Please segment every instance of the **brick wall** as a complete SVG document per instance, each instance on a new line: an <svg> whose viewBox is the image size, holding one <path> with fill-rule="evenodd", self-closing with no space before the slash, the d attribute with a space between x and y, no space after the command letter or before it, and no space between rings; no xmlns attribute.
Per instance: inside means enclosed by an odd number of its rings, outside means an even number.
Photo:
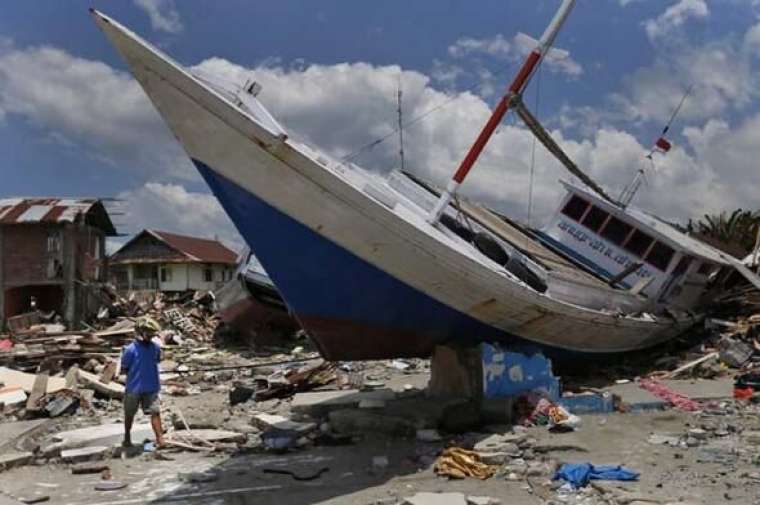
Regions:
<svg viewBox="0 0 760 505"><path fill-rule="evenodd" d="M49 232L55 230L49 226L31 225L11 225L3 227L2 251L0 251L0 259L4 273L3 278L5 286L16 286L49 281L48 266L50 255L47 250Z"/></svg>

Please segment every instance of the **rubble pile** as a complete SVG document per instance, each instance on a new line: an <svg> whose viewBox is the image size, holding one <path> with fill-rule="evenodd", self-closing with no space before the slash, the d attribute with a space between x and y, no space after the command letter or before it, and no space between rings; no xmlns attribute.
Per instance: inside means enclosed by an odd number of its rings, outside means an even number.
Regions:
<svg viewBox="0 0 760 505"><path fill-rule="evenodd" d="M164 328L159 336L164 344L182 344L185 340L194 345L210 341L219 323L213 311L213 294L209 292L197 292L169 298L160 293L141 301L134 292L127 298L122 297L111 288L102 288L100 297L103 304L95 320L85 325L83 330L67 330L61 323L40 323L41 319L38 313L31 313L16 317L10 334L0 336L0 365L27 372L53 374L64 372L74 365L95 372L111 360L117 358L122 347L134 337L134 321L139 317L147 315L160 322Z"/></svg>

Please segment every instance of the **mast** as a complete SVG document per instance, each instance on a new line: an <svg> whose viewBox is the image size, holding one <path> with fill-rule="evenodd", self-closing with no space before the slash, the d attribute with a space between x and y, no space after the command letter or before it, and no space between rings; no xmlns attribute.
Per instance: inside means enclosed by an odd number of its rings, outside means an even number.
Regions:
<svg viewBox="0 0 760 505"><path fill-rule="evenodd" d="M532 52L527 57L518 73L492 113L491 117L485 125L431 212L427 219L429 223L435 225L452 198L478 158L493 133L509 109L513 98L521 94L529 82L536 68L550 48L560 29L575 4L575 0L563 0L561 5Z"/></svg>

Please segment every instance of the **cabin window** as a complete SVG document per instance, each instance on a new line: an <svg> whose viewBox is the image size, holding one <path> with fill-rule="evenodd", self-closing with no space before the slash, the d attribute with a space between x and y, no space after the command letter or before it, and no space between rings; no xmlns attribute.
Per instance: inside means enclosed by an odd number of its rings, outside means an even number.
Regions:
<svg viewBox="0 0 760 505"><path fill-rule="evenodd" d="M645 253L652 243L654 239L645 233L637 229L636 229L628 241L623 245L624 249L640 257L643 257Z"/></svg>
<svg viewBox="0 0 760 505"><path fill-rule="evenodd" d="M672 248L661 242L656 242L645 259L645 261L662 271L665 271L675 252Z"/></svg>
<svg viewBox="0 0 760 505"><path fill-rule="evenodd" d="M573 195L569 200L561 212L575 221L579 221L585 212L588 207L589 203L577 195Z"/></svg>
<svg viewBox="0 0 760 505"><path fill-rule="evenodd" d="M213 271L211 266L207 265L204 269L204 281L207 282L212 282L213 280Z"/></svg>
<svg viewBox="0 0 760 505"><path fill-rule="evenodd" d="M586 227L595 232L598 232L600 228L607 219L609 215L607 212L595 206L594 205L583 220L582 224Z"/></svg>
<svg viewBox="0 0 760 505"><path fill-rule="evenodd" d="M601 232L601 236L607 239L614 244L621 245L625 240L631 231L633 227L613 216L610 219L607 224Z"/></svg>

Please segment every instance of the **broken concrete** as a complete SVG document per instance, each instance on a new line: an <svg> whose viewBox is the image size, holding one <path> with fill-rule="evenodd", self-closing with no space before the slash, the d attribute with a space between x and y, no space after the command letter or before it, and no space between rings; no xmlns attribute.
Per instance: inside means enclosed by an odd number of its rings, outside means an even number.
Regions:
<svg viewBox="0 0 760 505"><path fill-rule="evenodd" d="M172 441L195 440L202 440L209 443L244 443L247 439L246 435L240 433L228 431L211 429L195 429L187 431L174 431L166 436L167 442Z"/></svg>
<svg viewBox="0 0 760 505"><path fill-rule="evenodd" d="M316 424L311 422L307 423L292 421L284 416L272 415L264 413L254 415L252 423L261 429L271 429L294 432L300 435L303 435L315 430L317 426Z"/></svg>
<svg viewBox="0 0 760 505"><path fill-rule="evenodd" d="M297 393L293 398L291 405L291 412L298 414L309 415L313 417L319 417L327 414L333 410L342 409L359 406L360 402L365 401L389 401L395 399L395 393L389 389L381 389L372 391L347 390Z"/></svg>
<svg viewBox="0 0 760 505"><path fill-rule="evenodd" d="M125 389L123 385L115 382L106 383L100 380L100 379L97 375L86 372L82 370L78 370L78 378L85 388L86 387L92 389L101 394L109 398L115 398L122 399L125 393Z"/></svg>
<svg viewBox="0 0 760 505"><path fill-rule="evenodd" d="M36 375L13 370L5 367L0 367L0 383L7 387L20 387L28 394L32 392L34 388L34 384L36 380ZM65 388L66 382L64 378L51 377L47 382L46 393L51 393L59 391Z"/></svg>
<svg viewBox="0 0 760 505"><path fill-rule="evenodd" d="M9 452L0 456L0 471L6 470L14 467L21 466L28 464L31 460L33 456L32 452Z"/></svg>
<svg viewBox="0 0 760 505"><path fill-rule="evenodd" d="M335 432L343 434L356 435L376 434L394 436L414 436L416 429L415 424L404 418L380 414L366 410L343 409L330 412L328 419L330 426Z"/></svg>
<svg viewBox="0 0 760 505"><path fill-rule="evenodd" d="M46 424L48 420L42 419L37 420L21 421L17 422L3 423L0 427L0 453L12 449L20 438L31 434Z"/></svg>
<svg viewBox="0 0 760 505"><path fill-rule="evenodd" d="M63 450L98 446L119 447L124 438L124 427L122 423L111 423L58 433L52 436L47 446L42 447L45 454L56 454ZM131 436L136 443L146 439L152 439L154 435L152 429L148 423L133 425Z"/></svg>
<svg viewBox="0 0 760 505"><path fill-rule="evenodd" d="M62 450L60 455L63 461L70 463L77 463L86 461L99 460L105 459L106 457L110 456L111 448L104 446L90 446L77 449Z"/></svg>
<svg viewBox="0 0 760 505"><path fill-rule="evenodd" d="M443 493L419 492L413 496L404 498L403 505L469 505L466 496L462 493L455 492Z"/></svg>

